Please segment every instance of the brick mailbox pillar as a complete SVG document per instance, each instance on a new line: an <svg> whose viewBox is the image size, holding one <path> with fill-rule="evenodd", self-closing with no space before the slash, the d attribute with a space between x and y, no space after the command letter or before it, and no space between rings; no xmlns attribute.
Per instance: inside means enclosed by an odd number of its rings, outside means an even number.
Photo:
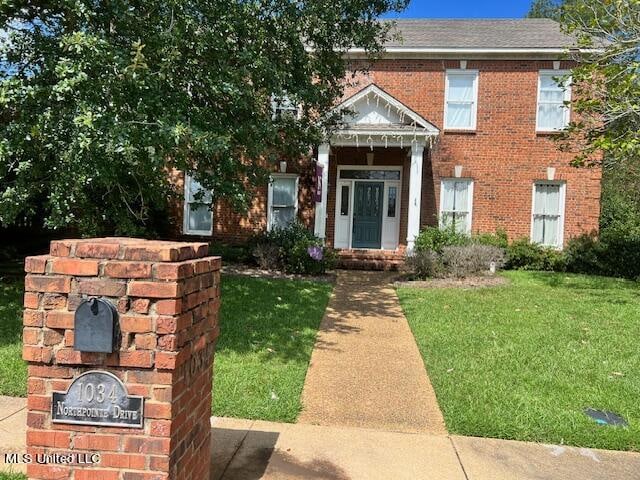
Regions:
<svg viewBox="0 0 640 480"><path fill-rule="evenodd" d="M26 467L29 479L174 480L205 480L209 478L210 446L210 416L212 400L212 365L218 329L220 258L208 256L208 244L149 241L123 238L53 241L48 255L27 258L24 306L23 358L28 362L28 383L27 452L35 460ZM112 349L113 353L90 351L103 347L89 346L93 340ZM112 348L109 330L112 319L114 336ZM43 459L48 454L48 463L36 463L35 458Z"/></svg>

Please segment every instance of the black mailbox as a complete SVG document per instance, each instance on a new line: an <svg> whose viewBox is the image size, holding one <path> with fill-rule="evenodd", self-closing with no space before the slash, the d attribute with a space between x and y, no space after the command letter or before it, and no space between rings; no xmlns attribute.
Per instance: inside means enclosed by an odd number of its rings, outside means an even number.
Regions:
<svg viewBox="0 0 640 480"><path fill-rule="evenodd" d="M109 302L103 299L93 298L82 301L75 312L74 325L74 350L84 352L95 352L112 353L116 344L117 334L116 324L117 320L117 312L114 306Z"/></svg>

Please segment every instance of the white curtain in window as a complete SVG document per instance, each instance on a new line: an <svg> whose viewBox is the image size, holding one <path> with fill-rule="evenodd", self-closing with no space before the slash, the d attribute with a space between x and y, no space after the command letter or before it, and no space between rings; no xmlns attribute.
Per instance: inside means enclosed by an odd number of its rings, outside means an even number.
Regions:
<svg viewBox="0 0 640 480"><path fill-rule="evenodd" d="M294 206L296 197L296 178L278 178L273 180L273 206Z"/></svg>
<svg viewBox="0 0 640 480"><path fill-rule="evenodd" d="M453 211L455 208L455 182L451 181L445 181L441 184L444 191L443 196L443 200L442 211Z"/></svg>
<svg viewBox="0 0 640 480"><path fill-rule="evenodd" d="M443 193L442 197L441 216L441 226L447 228L455 225L455 230L461 233L469 233L471 229L470 220L470 186L471 182L464 180L444 180L442 184Z"/></svg>
<svg viewBox="0 0 640 480"><path fill-rule="evenodd" d="M565 96L565 91L562 85L557 83L555 79L560 75L558 74L540 74L540 85L538 108L538 129L547 130L557 130L566 127L566 108L564 104Z"/></svg>
<svg viewBox="0 0 640 480"><path fill-rule="evenodd" d="M560 240L559 235L560 227L561 211L560 198L561 186L557 184L535 184L534 201L533 229L532 240L534 242L550 246L559 246Z"/></svg>
<svg viewBox="0 0 640 480"><path fill-rule="evenodd" d="M473 127L473 115L475 99L475 94L474 85L476 74L451 74L447 76L448 82L447 99L446 126L449 128L469 128Z"/></svg>

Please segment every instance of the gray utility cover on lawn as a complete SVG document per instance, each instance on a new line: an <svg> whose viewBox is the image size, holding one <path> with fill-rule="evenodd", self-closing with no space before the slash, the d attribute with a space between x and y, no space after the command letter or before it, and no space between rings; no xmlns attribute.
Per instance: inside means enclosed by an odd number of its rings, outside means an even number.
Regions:
<svg viewBox="0 0 640 480"><path fill-rule="evenodd" d="M612 412L608 411L597 410L590 408L586 408L584 413L595 421L598 425L619 426L625 427L628 426L628 422L622 417Z"/></svg>

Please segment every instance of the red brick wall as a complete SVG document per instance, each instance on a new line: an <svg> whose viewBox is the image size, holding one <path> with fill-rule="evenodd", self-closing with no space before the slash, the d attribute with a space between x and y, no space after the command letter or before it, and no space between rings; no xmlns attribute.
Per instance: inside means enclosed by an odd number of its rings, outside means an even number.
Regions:
<svg viewBox="0 0 640 480"><path fill-rule="evenodd" d="M267 207L268 189L266 185L255 188L252 193L253 197L247 212L241 213L234 211L228 203L223 200L219 201L214 207L213 236L214 241L231 244L240 244L245 242L254 234L265 230L267 226ZM312 190L314 186L314 165L310 158L302 158L298 163L288 162L287 173L299 173L298 212L299 220L309 228L313 228L315 204L312 195ZM174 211L174 227L175 236L187 240L199 237L191 235L183 235L183 207L179 204ZM174 173L173 180L179 189L183 192L183 173ZM202 239L210 241L211 237Z"/></svg>
<svg viewBox="0 0 640 480"><path fill-rule="evenodd" d="M559 152L553 135L536 133L537 87L539 69L553 69L553 61L469 61L466 68L479 70L477 128L475 132L452 132L442 131L444 113L444 88L445 70L459 68L459 61L427 60L383 60L375 64L367 76L360 76L356 85L348 90L346 97L373 82L442 130L439 140L431 152L425 151L421 221L422 225L435 224L438 210L441 177L453 177L455 165L463 165L463 176L474 179L473 232L493 232L498 228L504 228L511 238L528 237L530 233L532 200L532 183L536 180L546 180L546 167L556 167L556 180L566 180L565 239L597 229L600 207L600 168L580 169L569 166L574 154ZM562 61L561 68L571 68L571 63Z"/></svg>
<svg viewBox="0 0 640 480"><path fill-rule="evenodd" d="M459 61L443 60L381 60L372 66L367 76L359 75L356 84L346 91L347 97L373 82L442 130L433 150L425 149L421 218L422 225L435 225L437 221L441 177L453 177L454 165L463 165L463 176L474 179L473 232L493 232L498 228L504 228L511 238L529 237L531 225L532 183L537 180L546 180L546 167L556 167L556 180L566 180L565 239L598 229L601 169L577 169L569 165L573 154L558 151L553 135L536 133L537 86L539 70L553 68L552 61L511 60L469 61L466 68L479 70L478 112L476 132L442 131L444 111L444 81L446 68L459 68ZM266 187L258 190L248 215L238 215L222 204L216 207L214 239L237 244L266 226ZM313 166L306 158L291 170L301 171L300 216L309 227L313 227L313 202L310 194L313 183ZM355 152L359 163L363 162L365 150L334 148L332 152L329 183L328 234L329 244L333 241L334 192L336 163L351 163L347 157ZM376 148L376 162L404 162L406 174L408 163L399 149L390 149L386 152ZM406 211L404 212L399 241L406 243ZM406 185L403 181L403 206L406 205ZM572 63L562 62L561 68L570 68Z"/></svg>

